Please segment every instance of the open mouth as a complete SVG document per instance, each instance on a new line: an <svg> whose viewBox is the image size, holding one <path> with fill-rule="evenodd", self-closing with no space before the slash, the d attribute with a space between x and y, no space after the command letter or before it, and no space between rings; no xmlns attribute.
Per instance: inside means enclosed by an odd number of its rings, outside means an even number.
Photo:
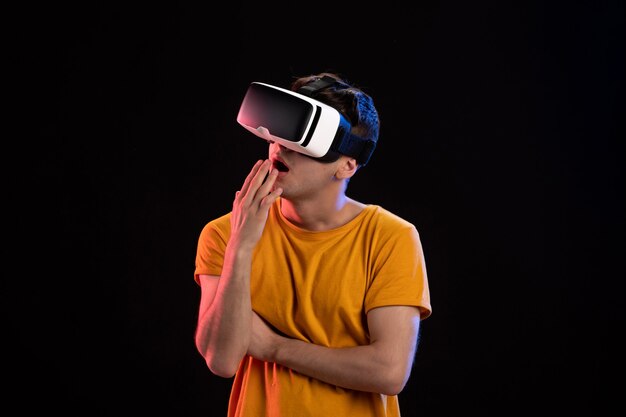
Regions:
<svg viewBox="0 0 626 417"><path fill-rule="evenodd" d="M274 167L280 172L285 172L289 171L289 168L282 162L278 160L275 160L273 164Z"/></svg>

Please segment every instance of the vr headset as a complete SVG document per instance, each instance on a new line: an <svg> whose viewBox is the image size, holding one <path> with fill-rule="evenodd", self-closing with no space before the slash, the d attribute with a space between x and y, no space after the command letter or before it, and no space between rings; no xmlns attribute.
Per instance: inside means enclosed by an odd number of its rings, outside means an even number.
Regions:
<svg viewBox="0 0 626 417"><path fill-rule="evenodd" d="M296 92L259 82L252 82L246 92L237 117L237 122L255 135L268 141L276 142L288 148L323 162L336 161L342 154L355 158L359 164L366 165L376 145L376 141L366 140L351 133L351 124L341 113L334 108L311 97L314 92L335 84L344 85L332 77L326 76L301 88Z"/></svg>

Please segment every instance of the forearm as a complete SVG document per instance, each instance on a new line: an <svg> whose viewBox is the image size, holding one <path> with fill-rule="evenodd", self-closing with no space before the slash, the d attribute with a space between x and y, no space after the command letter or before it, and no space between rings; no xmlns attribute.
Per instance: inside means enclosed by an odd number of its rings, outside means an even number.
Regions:
<svg viewBox="0 0 626 417"><path fill-rule="evenodd" d="M218 281L214 299L205 308L200 314L196 339L196 343L208 366L214 374L226 377L234 375L240 362L247 350L250 342L251 320L252 314L250 292L250 280L251 256L250 251L233 248L226 253L222 274Z"/></svg>
<svg viewBox="0 0 626 417"><path fill-rule="evenodd" d="M205 359L212 372L218 375L228 377L234 375L250 344L252 327L252 316L250 285L252 254L264 230L270 207L282 192L281 188L272 189L278 174L278 169L271 169L271 161L267 159L257 161L245 180L241 189L236 192L229 220L230 226L230 234L224 254L223 268L219 277L201 276L202 290L196 335L196 346Z"/></svg>
<svg viewBox="0 0 626 417"><path fill-rule="evenodd" d="M373 344L363 346L340 348L330 348L309 343L294 339L280 337L273 354L273 361L290 368L300 373L343 388L394 395L402 390L408 378L406 365L394 355L393 347Z"/></svg>

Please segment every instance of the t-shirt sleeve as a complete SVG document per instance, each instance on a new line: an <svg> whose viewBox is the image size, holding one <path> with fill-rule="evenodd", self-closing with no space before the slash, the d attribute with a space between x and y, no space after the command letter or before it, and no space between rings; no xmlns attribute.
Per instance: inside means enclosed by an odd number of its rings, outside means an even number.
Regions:
<svg viewBox="0 0 626 417"><path fill-rule="evenodd" d="M199 285L199 275L221 275L223 264L225 251L229 235L229 222L223 217L212 221L205 225L201 232L198 240L195 264L194 279Z"/></svg>
<svg viewBox="0 0 626 417"><path fill-rule="evenodd" d="M377 307L396 305L407 305L419 307L422 320L430 316L432 312L426 267L423 250L418 232L414 226L408 225L394 231L382 242L377 255L373 277L365 298L365 312Z"/></svg>

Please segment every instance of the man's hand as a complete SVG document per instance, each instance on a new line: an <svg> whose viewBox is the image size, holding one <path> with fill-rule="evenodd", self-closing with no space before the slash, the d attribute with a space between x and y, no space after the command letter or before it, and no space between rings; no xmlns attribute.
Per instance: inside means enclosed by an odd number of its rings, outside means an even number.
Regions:
<svg viewBox="0 0 626 417"><path fill-rule="evenodd" d="M271 205L283 192L279 187L272 191L277 175L277 169L270 173L272 163L268 160L259 160L248 174L240 191L236 192L231 217L231 235L224 256L221 276L199 275L202 290L196 334L196 346L205 359L208 366L214 374L226 377L234 375L250 344L252 324L252 313L250 289L250 279L253 249L258 242L265 227Z"/></svg>
<svg viewBox="0 0 626 417"><path fill-rule="evenodd" d="M247 353L257 359L265 361L274 362L275 360L275 353L278 345L284 337L277 334L257 313L253 311L251 339Z"/></svg>
<svg viewBox="0 0 626 417"><path fill-rule="evenodd" d="M252 331L247 353L258 359L283 365L299 373L340 387L395 396L402 391L410 375L417 345L420 321L420 310L415 306L386 306L374 308L367 313L367 321L370 337L370 344L348 347L328 347L283 336L274 331L254 311L252 319Z"/></svg>
<svg viewBox="0 0 626 417"><path fill-rule="evenodd" d="M277 169L271 170L271 160L258 160L246 178L241 190L237 191L233 204L231 218L231 238L241 248L252 249L259 240L266 223L270 206L283 193L281 188L271 191L278 174Z"/></svg>

